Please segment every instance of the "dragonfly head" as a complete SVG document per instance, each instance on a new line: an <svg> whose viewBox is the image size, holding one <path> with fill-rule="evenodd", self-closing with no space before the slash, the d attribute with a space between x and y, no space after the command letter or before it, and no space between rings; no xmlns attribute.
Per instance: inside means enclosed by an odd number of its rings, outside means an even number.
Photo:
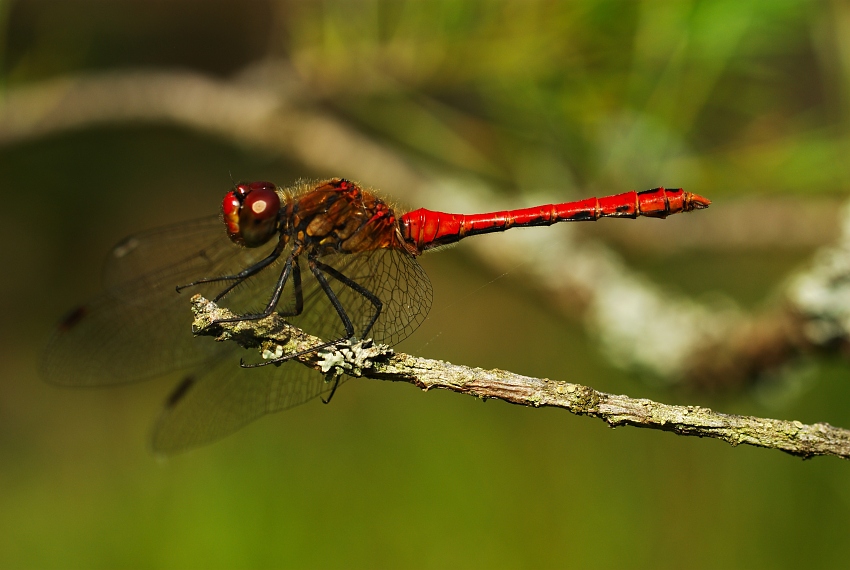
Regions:
<svg viewBox="0 0 850 570"><path fill-rule="evenodd" d="M238 183L233 190L227 193L222 202L222 215L229 237L233 242L246 247L258 247L268 242L278 229L281 206L281 201L274 183L259 181L248 183Z"/></svg>

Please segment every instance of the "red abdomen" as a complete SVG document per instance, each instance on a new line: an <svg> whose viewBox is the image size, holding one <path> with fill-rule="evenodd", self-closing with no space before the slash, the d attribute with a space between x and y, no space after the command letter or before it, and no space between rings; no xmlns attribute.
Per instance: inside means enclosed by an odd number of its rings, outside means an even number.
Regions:
<svg viewBox="0 0 850 570"><path fill-rule="evenodd" d="M603 217L622 217L635 218L639 216L662 217L675 213L708 207L710 201L696 194L677 189L657 188L640 192L633 191L611 196L507 211L469 215L444 213L421 209L405 214L399 221L402 236L409 248L420 253L428 249L455 242L468 236L492 232L504 231L512 227L525 227L547 225L567 221L594 221Z"/></svg>

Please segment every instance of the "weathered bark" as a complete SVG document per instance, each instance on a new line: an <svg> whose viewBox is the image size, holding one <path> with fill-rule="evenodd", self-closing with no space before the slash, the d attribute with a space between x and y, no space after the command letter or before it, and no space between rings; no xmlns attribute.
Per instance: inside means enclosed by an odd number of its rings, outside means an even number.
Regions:
<svg viewBox="0 0 850 570"><path fill-rule="evenodd" d="M821 455L833 455L850 460L850 431L822 423L807 425L800 422L724 414L698 406L675 406L649 400L604 393L584 385L525 376L502 370L484 370L398 353L386 346L367 341L342 343L330 349L300 354L323 341L289 325L277 313L259 321L213 324L216 320L234 317L233 313L199 296L191 299L195 317L194 328L199 334L215 336L222 342L233 342L271 354L299 354L294 359L305 365L327 374L343 373L351 376L412 383L424 390L439 388L487 399L493 398L516 404L537 407L549 406L563 408L575 414L600 418L612 426L626 425L667 431L682 435L716 438L734 445L745 444L774 449L805 458Z"/></svg>

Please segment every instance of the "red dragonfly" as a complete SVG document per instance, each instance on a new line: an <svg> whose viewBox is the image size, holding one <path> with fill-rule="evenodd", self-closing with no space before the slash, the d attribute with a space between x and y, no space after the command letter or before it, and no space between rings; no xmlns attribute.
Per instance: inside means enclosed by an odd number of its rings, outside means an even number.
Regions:
<svg viewBox="0 0 850 570"><path fill-rule="evenodd" d="M658 217L708 207L709 199L678 189L656 189L552 205L476 215L451 214L421 209L400 215L369 190L342 178L282 189L269 182L239 183L223 199L221 215L133 235L120 242L111 252L105 270L106 291L90 303L74 309L57 325L44 354L41 371L48 381L62 385L91 386L127 383L182 369L194 370L172 392L154 430L153 447L156 452L171 453L220 438L263 414L286 409L335 389L313 370L286 362L287 356L267 362L283 365L245 369L238 366L240 346L192 336L188 292L203 294L240 315L236 320L259 319L276 311L294 325L326 341L315 350L355 336L393 345L408 337L424 320L432 303L432 285L415 258L426 251L474 235L566 221L590 221L605 217Z"/></svg>

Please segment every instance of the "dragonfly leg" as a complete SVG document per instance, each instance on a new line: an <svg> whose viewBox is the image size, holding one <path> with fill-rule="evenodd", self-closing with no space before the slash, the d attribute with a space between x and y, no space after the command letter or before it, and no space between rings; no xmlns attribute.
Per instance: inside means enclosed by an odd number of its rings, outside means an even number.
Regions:
<svg viewBox="0 0 850 570"><path fill-rule="evenodd" d="M287 280L293 269L294 260L298 257L294 251L287 259L285 263L275 287L273 294L265 309L261 313L242 315L226 319L217 320L211 323L211 325L222 323L226 323L239 322L253 320L259 320L268 316L273 312L281 296ZM298 277L299 285L296 289L296 310L300 304L303 308L303 299L299 304L300 278L300 267L296 272ZM296 260L295 266L298 267Z"/></svg>
<svg viewBox="0 0 850 570"><path fill-rule="evenodd" d="M304 303L301 276L301 271L299 261L299 256L295 256L293 260L292 274L293 282L293 292L295 303L295 307L290 311L279 311L279 314L284 317L299 316L303 311Z"/></svg>
<svg viewBox="0 0 850 570"><path fill-rule="evenodd" d="M346 335L337 340L343 340L352 338L355 332L352 322L338 298L330 286L323 272L332 268L318 261L312 253L308 257L308 264L311 271L319 283L320 286L337 312L345 328ZM333 275L329 270L329 274Z"/></svg>
<svg viewBox="0 0 850 570"><path fill-rule="evenodd" d="M315 259L315 263L319 269L327 273L343 284L367 299L375 307L375 312L360 334L361 338L365 338L376 322L380 315L383 307L382 301L372 292L334 268Z"/></svg>
<svg viewBox="0 0 850 570"><path fill-rule="evenodd" d="M323 405L324 404L329 404L335 393L339 385L340 377L341 376L337 375L336 374L334 384L329 395L327 399L322 398Z"/></svg>
<svg viewBox="0 0 850 570"><path fill-rule="evenodd" d="M252 368L266 366L272 364L278 365L292 359L336 344L341 341L351 339L355 333L353 324L337 296L331 288L323 272L325 272L344 285L366 298L375 308L375 314L372 316L361 334L366 336L381 314L383 303L375 294L334 268L318 260L312 255L308 255L308 265L323 291L336 310L345 328L345 335L333 340L316 345L308 349L258 363L240 363L243 368ZM300 287L296 286L296 316L303 307L300 292ZM295 262L297 268L298 261L296 257ZM328 400L333 396L333 390Z"/></svg>
<svg viewBox="0 0 850 570"><path fill-rule="evenodd" d="M325 342L295 353L285 355L280 358L267 360L263 362L246 364L242 361L241 366L245 368L255 368L273 364L277 365L302 355L314 352L352 338L355 332L352 322L338 298L330 286L322 271L327 269L329 274L338 279L338 275L344 278L340 281L348 286L355 285L354 290L358 292L364 291L370 295L380 304L376 296L329 266L317 261L311 253L308 257L308 266L322 289L336 310L345 328L345 335L334 340ZM238 319L232 319L218 322L230 322L238 320L249 320L254 316L248 316ZM372 320L366 330L372 326L374 319Z"/></svg>
<svg viewBox="0 0 850 570"><path fill-rule="evenodd" d="M265 258L235 274L204 278L187 284L177 286L176 290L179 294L184 289L202 284L219 282L224 281L235 281L218 294L213 300L215 303L246 279L256 274L271 264L278 259L286 244L285 239L280 239L273 251Z"/></svg>
<svg viewBox="0 0 850 570"><path fill-rule="evenodd" d="M334 340L321 343L300 351L288 354L279 358L271 359L256 363L247 363L243 360L239 362L242 368L257 368L272 365L278 365L303 355L312 353L325 348L333 346L352 337L341 337Z"/></svg>

